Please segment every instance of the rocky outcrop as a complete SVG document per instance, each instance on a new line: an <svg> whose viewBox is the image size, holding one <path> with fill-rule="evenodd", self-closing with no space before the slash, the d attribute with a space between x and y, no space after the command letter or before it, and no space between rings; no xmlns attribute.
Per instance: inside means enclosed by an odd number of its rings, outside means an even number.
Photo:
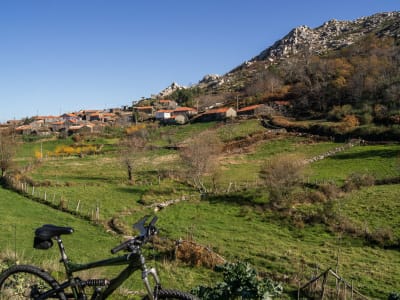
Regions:
<svg viewBox="0 0 400 300"><path fill-rule="evenodd" d="M204 94L212 94L243 91L249 83L254 82L261 70L265 70L271 65L297 55L321 55L333 50L341 49L355 43L364 37L369 34L374 34L379 37L388 36L398 39L400 38L400 12L387 12L357 19L353 21L342 21L334 19L326 22L319 27L313 28L303 25L292 29L286 36L279 40L256 56L250 60L243 63L226 74L221 76L212 74L206 75L200 80L196 86L204 91ZM172 85L161 92L158 96L164 97L183 87L173 83Z"/></svg>
<svg viewBox="0 0 400 300"><path fill-rule="evenodd" d="M172 83L172 84L160 92L157 96L157 97L162 98L167 96L178 90L187 88L183 86L181 86L175 82Z"/></svg>
<svg viewBox="0 0 400 300"><path fill-rule="evenodd" d="M252 61L268 60L272 62L281 59L303 52L307 52L311 54L321 54L330 50L335 50L352 44L367 34L374 33L379 36L390 36L396 38L400 38L400 12L389 12L376 14L369 17L360 18L354 21L340 21L333 19L314 29L307 26L299 26L288 33L285 37L278 41L255 57Z"/></svg>

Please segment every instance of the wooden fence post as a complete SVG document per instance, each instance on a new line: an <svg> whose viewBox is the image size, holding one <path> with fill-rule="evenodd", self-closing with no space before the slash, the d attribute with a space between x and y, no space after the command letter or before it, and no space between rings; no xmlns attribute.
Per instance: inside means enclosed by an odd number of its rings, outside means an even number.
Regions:
<svg viewBox="0 0 400 300"><path fill-rule="evenodd" d="M325 293L325 289L328 273L329 272L325 272L324 276L323 277L322 285L321 296L321 300L324 298Z"/></svg>
<svg viewBox="0 0 400 300"><path fill-rule="evenodd" d="M353 300L354 291L353 284L353 279L351 282L351 300Z"/></svg>

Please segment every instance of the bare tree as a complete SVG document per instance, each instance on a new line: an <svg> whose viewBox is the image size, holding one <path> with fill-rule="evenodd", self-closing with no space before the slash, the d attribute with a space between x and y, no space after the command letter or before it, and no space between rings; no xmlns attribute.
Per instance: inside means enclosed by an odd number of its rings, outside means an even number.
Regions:
<svg viewBox="0 0 400 300"><path fill-rule="evenodd" d="M201 95L194 98L192 102L194 106L201 111L202 110L207 107L213 106L217 104L218 103L225 103L233 98L233 95L230 93L220 93L216 94L211 94Z"/></svg>
<svg viewBox="0 0 400 300"><path fill-rule="evenodd" d="M270 206L275 209L282 209L286 208L290 205L291 201L290 197L292 192L301 181L304 168L304 160L299 157L292 155L279 155L268 160L262 167L260 171L260 177L263 179L270 196Z"/></svg>
<svg viewBox="0 0 400 300"><path fill-rule="evenodd" d="M0 131L0 162L1 176L3 179L6 175L8 170L12 167L13 163L13 159L15 155L17 147L17 143L14 136L10 133L5 131Z"/></svg>
<svg viewBox="0 0 400 300"><path fill-rule="evenodd" d="M132 184L134 180L133 174L137 166L138 154L144 151L147 142L146 137L146 131L141 130L127 136L121 140L120 145L120 159L123 166L126 167L128 179Z"/></svg>
<svg viewBox="0 0 400 300"><path fill-rule="evenodd" d="M203 177L207 173L209 174L215 172L217 165L217 159L222 150L222 143L217 134L212 131L206 131L199 134L194 138L188 141L188 145L180 150L180 156L188 168L187 174L193 181L195 187L199 189L200 192L207 192L207 189L204 184Z"/></svg>

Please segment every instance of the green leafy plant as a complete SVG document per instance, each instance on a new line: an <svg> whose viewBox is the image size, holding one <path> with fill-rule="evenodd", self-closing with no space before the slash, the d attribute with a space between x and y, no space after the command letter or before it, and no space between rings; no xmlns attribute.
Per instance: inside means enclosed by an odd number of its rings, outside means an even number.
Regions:
<svg viewBox="0 0 400 300"><path fill-rule="evenodd" d="M198 295L201 299L210 300L235 299L271 299L282 294L283 289L280 283L277 283L268 278L259 278L254 268L247 262L240 261L235 263L227 263L222 266L217 268L217 271L223 272L223 281L216 284L215 287L209 287L199 286L192 290L192 293Z"/></svg>
<svg viewBox="0 0 400 300"><path fill-rule="evenodd" d="M394 293L390 293L388 297L388 300L400 300L400 293L392 292Z"/></svg>

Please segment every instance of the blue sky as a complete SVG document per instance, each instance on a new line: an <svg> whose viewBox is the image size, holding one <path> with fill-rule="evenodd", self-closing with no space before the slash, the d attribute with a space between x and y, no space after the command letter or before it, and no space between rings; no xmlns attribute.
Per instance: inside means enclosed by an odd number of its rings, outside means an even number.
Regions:
<svg viewBox="0 0 400 300"><path fill-rule="evenodd" d="M0 0L0 122L11 119L37 115L53 115L83 109L101 109L130 104L134 100L156 94L174 81L182 85L196 84L205 74L224 74L243 62L250 59L288 33L293 28L303 24L314 28L331 19L350 20L380 12L400 10L400 0L284 0L280 1L258 0L128 0Z"/></svg>

